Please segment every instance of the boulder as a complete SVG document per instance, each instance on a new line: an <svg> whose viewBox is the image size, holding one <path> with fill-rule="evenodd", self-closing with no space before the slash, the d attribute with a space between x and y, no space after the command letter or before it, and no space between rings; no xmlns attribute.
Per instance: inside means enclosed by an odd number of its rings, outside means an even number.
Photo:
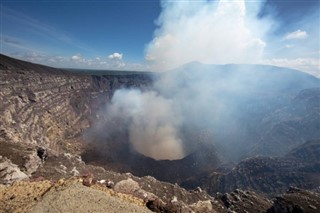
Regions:
<svg viewBox="0 0 320 213"><path fill-rule="evenodd" d="M17 165L12 163L10 160L4 157L0 156L0 184L10 184L16 181L22 180L29 179L28 175L21 171Z"/></svg>

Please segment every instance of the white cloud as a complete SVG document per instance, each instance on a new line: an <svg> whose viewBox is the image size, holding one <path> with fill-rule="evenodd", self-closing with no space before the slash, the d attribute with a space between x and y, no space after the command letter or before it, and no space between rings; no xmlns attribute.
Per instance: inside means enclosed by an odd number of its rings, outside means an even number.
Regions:
<svg viewBox="0 0 320 213"><path fill-rule="evenodd" d="M275 58L271 59L266 59L261 61L262 64L275 65L273 66L286 67L291 68L306 72L319 78L320 78L320 59L318 58L297 58L293 59L283 58Z"/></svg>
<svg viewBox="0 0 320 213"><path fill-rule="evenodd" d="M82 59L80 54L76 54L78 55L74 55L70 58L75 61L80 61Z"/></svg>
<svg viewBox="0 0 320 213"><path fill-rule="evenodd" d="M145 58L153 63L154 69L170 69L192 61L199 61L203 63L217 64L234 63L253 63L258 61L261 57L266 44L261 37L257 34L258 30L252 23L257 21L254 15L247 16L247 14L244 0L232 1L225 1L221 0L219 1L163 1L162 4L163 9L158 21L161 26L155 32L155 37L147 46ZM263 26L259 26L262 32L264 31Z"/></svg>
<svg viewBox="0 0 320 213"><path fill-rule="evenodd" d="M124 54L120 53L115 52L115 53L109 55L108 57L109 59L122 60L123 56L123 55Z"/></svg>
<svg viewBox="0 0 320 213"><path fill-rule="evenodd" d="M71 56L52 55L48 55L43 53L35 52L28 52L24 53L8 54L9 56L23 60L59 68L71 68L90 69L113 70L126 70L141 71L145 71L150 70L148 66L144 64L140 63L128 63L122 60L111 60L105 57L97 56L92 58L88 58L79 53Z"/></svg>
<svg viewBox="0 0 320 213"><path fill-rule="evenodd" d="M299 30L289 33L284 37L285 40L300 39L305 39L308 35L306 31L301 31L299 28Z"/></svg>

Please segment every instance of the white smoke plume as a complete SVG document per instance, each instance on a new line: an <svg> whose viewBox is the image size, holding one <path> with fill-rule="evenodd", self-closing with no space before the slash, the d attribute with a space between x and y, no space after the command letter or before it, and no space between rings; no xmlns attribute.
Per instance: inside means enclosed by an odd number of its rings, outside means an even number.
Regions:
<svg viewBox="0 0 320 213"><path fill-rule="evenodd" d="M263 53L264 48L266 44L261 37L267 26L261 19L258 27L256 15L259 11L260 3L250 4L247 10L245 0L229 1L222 0L216 1L198 0L200 1L162 1L162 12L158 20L159 28L156 30L154 38L149 44L146 50L146 59L152 62L155 70L171 69L183 64L195 61L210 64L243 63L254 63L259 61Z"/></svg>
<svg viewBox="0 0 320 213"><path fill-rule="evenodd" d="M128 129L130 143L136 151L146 156L159 160L170 159L168 160L180 159L184 157L195 149L194 141L200 142L196 139L191 141L192 133L205 130L213 120L228 116L220 112L224 109L224 103L215 99L213 94L215 86L203 76L196 74L194 81L182 82L179 76L168 74L155 81L153 87L154 91L142 92L138 90L119 90L115 92L110 106L108 106L107 115L109 120L115 118L124 122ZM162 12L158 20L160 27L156 30L154 38L147 48L146 58L152 61L155 70L161 70L173 68L192 61L215 64L234 63L249 63L259 60L263 51L265 44L256 31L250 28L255 22L254 16L250 14L255 14L259 11L259 3L249 8L250 15L247 11L244 0L234 1L224 1L162 1ZM260 32L264 32L260 25ZM183 89L181 84L185 84Z"/></svg>
<svg viewBox="0 0 320 213"><path fill-rule="evenodd" d="M157 75L148 89L122 89L116 90L111 100L102 111L104 119L94 127L91 136L98 138L97 142L106 143L119 143L127 144L137 152L157 160L172 160L181 159L190 154L200 151L205 147L213 147L220 153L224 160L237 161L252 149L264 135L265 122L273 115L274 111L290 105L293 97L303 89L316 86L317 81L297 71L278 68L270 66L254 65L207 65L199 63L190 63L175 70ZM303 84L303 78L310 79Z"/></svg>
<svg viewBox="0 0 320 213"><path fill-rule="evenodd" d="M181 119L178 113L175 112L172 101L163 97L159 96L156 92L152 91L142 92L136 89L132 90L121 89L116 91L109 106L106 113L109 120L114 119L120 120L122 126L124 124L128 127L129 139L131 144L136 151L144 155L157 160L162 160L166 159L171 160L180 159L185 156L182 140L179 138L178 129L181 123Z"/></svg>

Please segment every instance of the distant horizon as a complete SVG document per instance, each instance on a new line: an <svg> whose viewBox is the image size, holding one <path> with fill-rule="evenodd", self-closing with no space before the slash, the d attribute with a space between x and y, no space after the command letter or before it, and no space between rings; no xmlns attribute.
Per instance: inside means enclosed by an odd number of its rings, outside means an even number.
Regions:
<svg viewBox="0 0 320 213"><path fill-rule="evenodd" d="M194 63L197 63L201 65L216 66L226 66L230 65L241 66L262 66L279 68L296 71L312 76L318 79L320 79L320 77L302 71L297 69L272 65L266 64L236 64L232 63L228 64L207 64L197 61L190 62L179 66L171 70L158 71L146 70L122 70L102 69L82 68L78 68L60 67L56 67L43 64L37 63L32 62L21 59L16 58L0 53L0 55L3 55L17 60L21 60L25 62L32 63L37 65L46 66L56 69L68 70L73 71L88 72L92 71L105 72L113 72L116 74L117 72L121 73L126 72L130 73L131 72L135 73L152 74L159 74L168 72L176 70Z"/></svg>

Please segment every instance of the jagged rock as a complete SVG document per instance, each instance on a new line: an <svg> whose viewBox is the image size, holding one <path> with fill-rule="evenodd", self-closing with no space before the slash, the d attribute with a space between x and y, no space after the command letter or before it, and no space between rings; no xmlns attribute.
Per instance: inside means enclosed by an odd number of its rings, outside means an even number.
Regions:
<svg viewBox="0 0 320 213"><path fill-rule="evenodd" d="M84 175L83 178L82 182L84 186L89 186L89 187L93 184L95 184L96 180L94 179L93 174L86 174L88 175Z"/></svg>
<svg viewBox="0 0 320 213"><path fill-rule="evenodd" d="M8 159L4 157L0 156L0 184L9 184L19 180L25 180L29 178L28 175L21 171L17 165L12 163L11 160Z"/></svg>
<svg viewBox="0 0 320 213"><path fill-rule="evenodd" d="M108 182L107 180L106 186L109 188L113 188L114 186L114 182L109 180Z"/></svg>
<svg viewBox="0 0 320 213"><path fill-rule="evenodd" d="M190 208L197 213L202 213L209 212L216 213L215 209L214 211L210 200L206 200L208 201L198 201L197 203L190 205Z"/></svg>
<svg viewBox="0 0 320 213"><path fill-rule="evenodd" d="M317 210L317 207L313 205L309 204L311 205L308 205L308 207L314 210Z"/></svg>
<svg viewBox="0 0 320 213"><path fill-rule="evenodd" d="M192 211L199 212L212 212L212 206L210 201L200 201L196 203L189 206L189 205L179 200L174 196L172 200L168 202L165 202L155 195L145 190L141 189L138 183L130 178L126 179L128 180L123 180L119 182L114 186L114 190L121 193L130 194L134 196L144 200L146 203L147 207L153 211L158 212L194 212ZM156 181L158 180L152 179L150 181Z"/></svg>
<svg viewBox="0 0 320 213"><path fill-rule="evenodd" d="M155 212L166 212L166 209L165 204L162 200L158 199L153 199L155 200L149 200L146 204L147 207L151 210Z"/></svg>
<svg viewBox="0 0 320 213"><path fill-rule="evenodd" d="M162 200L158 199L153 199L155 200L151 200L146 203L146 206L151 210L158 213L192 213L193 211L190 207L180 202L176 202L164 203Z"/></svg>
<svg viewBox="0 0 320 213"><path fill-rule="evenodd" d="M278 213L282 212L291 213L301 213L305 212L303 208L303 207L300 206L296 204L291 203L290 201L289 204L286 200L281 197L277 197L272 208L268 210L268 213Z"/></svg>
<svg viewBox="0 0 320 213"><path fill-rule="evenodd" d="M307 213L305 212L311 213L315 213L319 212L320 206L320 194L318 193L313 192L301 189L295 187L291 187L286 193L280 196L277 196L274 201L273 206L269 209L268 209L267 213L278 213L282 212L291 213Z"/></svg>
<svg viewBox="0 0 320 213"><path fill-rule="evenodd" d="M268 194L274 196L279 193L283 193L291 186L295 186L307 189L316 189L320 184L320 163L319 159L320 153L320 140L312 140L300 145L283 157L272 157L258 156L245 159L232 168L232 170L226 173L211 172L210 174L206 173L200 176L196 176L185 181L181 185L186 188L195 188L197 185L206 190L209 194L213 195L217 192L230 192L238 188L246 189L250 189Z"/></svg>
<svg viewBox="0 0 320 213"><path fill-rule="evenodd" d="M221 200L226 208L229 210L227 211L236 212L248 212L252 213L257 212L261 212L259 213L265 212L272 206L272 202L270 200L263 196L252 191L245 191L238 189L230 193L220 194L218 194L216 198Z"/></svg>
<svg viewBox="0 0 320 213"><path fill-rule="evenodd" d="M156 196L154 194L142 189L141 188L138 183L130 178L128 178L128 179L120 181L114 185L113 189L117 192L128 194L131 194L147 202L155 200L156 200L160 199Z"/></svg>
<svg viewBox="0 0 320 213"><path fill-rule="evenodd" d="M115 184L114 189L117 192L119 192L128 194L132 194L139 189L140 189L139 184L135 181L130 178L126 179L128 180L123 180Z"/></svg>
<svg viewBox="0 0 320 213"><path fill-rule="evenodd" d="M25 159L26 163L25 161L24 167L26 168L26 172L29 176L30 175L37 171L38 167L41 166L43 161L42 160L36 152L33 152L33 153L26 156Z"/></svg>

